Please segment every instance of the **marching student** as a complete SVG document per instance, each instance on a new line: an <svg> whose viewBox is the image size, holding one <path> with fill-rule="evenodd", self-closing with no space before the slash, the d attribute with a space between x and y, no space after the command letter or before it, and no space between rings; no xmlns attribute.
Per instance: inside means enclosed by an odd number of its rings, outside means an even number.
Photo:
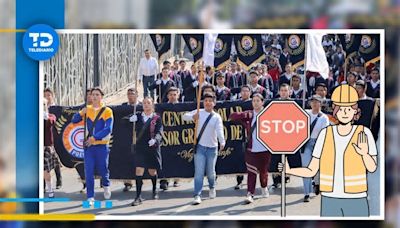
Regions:
<svg viewBox="0 0 400 228"><path fill-rule="evenodd" d="M329 120L326 114L321 111L322 106L323 98L318 95L313 95L310 101L311 110L306 110L310 117L310 125L311 123L310 132L310 138L305 145L303 150L301 152L301 157L302 167L308 167L312 157L313 148L314 148L319 132L326 127L329 126ZM310 196L311 191L312 193L312 185L311 178L303 178L304 202L309 202ZM317 180L315 186L317 192L319 187L319 174L313 179Z"/></svg>
<svg viewBox="0 0 400 228"><path fill-rule="evenodd" d="M257 93L261 94L264 98L267 98L268 96L268 92L265 88L258 84L258 81L259 77L257 71L250 71L249 75L250 79L250 83L249 86L251 90L251 96L252 98L253 94Z"/></svg>
<svg viewBox="0 0 400 228"><path fill-rule="evenodd" d="M169 68L167 67L163 67L162 72L162 77L159 79L155 80L151 86L148 87L152 90L155 89L156 89L157 97L157 102L160 103L165 103L168 101L167 96L167 92L170 87L176 86L174 81L169 77Z"/></svg>
<svg viewBox="0 0 400 228"><path fill-rule="evenodd" d="M366 93L368 97L375 98L380 98L380 82L379 77L380 79L379 73L379 69L377 68L373 68L370 74L371 75L371 79L367 84L367 88Z"/></svg>
<svg viewBox="0 0 400 228"><path fill-rule="evenodd" d="M195 145L194 164L195 171L194 178L194 199L193 204L196 205L201 203L201 194L203 186L204 173L206 173L208 180L210 190L209 191L210 200L216 197L215 183L216 177L216 173L215 169L218 153L218 143L219 141L221 151L225 146L225 141L223 129L223 124L221 116L213 110L216 103L216 98L214 94L210 93L204 93L204 109L200 109L199 114L196 110L183 114L183 120L188 121L198 121L197 136L197 144Z"/></svg>
<svg viewBox="0 0 400 228"><path fill-rule="evenodd" d="M191 70L190 72L186 70L185 69L186 64L184 60L180 60L180 67L181 67L180 71L177 72L180 76L182 83L182 88L183 92L182 97L182 102L194 102L196 98L196 89L194 89L198 86L198 82L196 81L197 75L197 70L195 65L194 64L191 66Z"/></svg>
<svg viewBox="0 0 400 228"><path fill-rule="evenodd" d="M48 113L47 102L48 102L46 98L44 98L44 104L43 102L44 108L44 171L45 187L45 191L48 195L49 198L54 198L54 192L52 186L52 181L51 172L55 167L55 165L58 161L58 157L54 148L54 144L53 133L52 128L55 123L56 119L56 116L50 113Z"/></svg>
<svg viewBox="0 0 400 228"><path fill-rule="evenodd" d="M230 89L226 87L224 83L225 83L225 78L220 72L216 72L215 75L217 82L216 91L216 95L217 101L229 101L231 96L231 94Z"/></svg>
<svg viewBox="0 0 400 228"><path fill-rule="evenodd" d="M134 90L136 89L130 88L127 91L127 99L128 101L121 104L124 105L133 106L138 105L142 105L142 101L141 103L137 98L138 98L138 94L137 91ZM124 184L123 192L125 192L129 191L132 187L132 181L128 180L130 181L125 181Z"/></svg>
<svg viewBox="0 0 400 228"><path fill-rule="evenodd" d="M293 74L291 78L292 92L290 97L293 99L302 99L303 97L303 93L305 92L301 87L301 79L300 75L296 74ZM306 96L308 96L306 92L305 97L305 98L309 98Z"/></svg>
<svg viewBox="0 0 400 228"><path fill-rule="evenodd" d="M240 96L241 94L241 101L245 102L247 101L251 101L252 99L250 97L250 87L247 85L243 85L241 89ZM234 188L235 190L239 190L243 181L244 177L244 175L237 175L236 178L237 183ZM244 149L246 146L248 145L244 145Z"/></svg>
<svg viewBox="0 0 400 228"><path fill-rule="evenodd" d="M168 99L168 104L175 104L179 103L178 96L179 98L179 89L175 87L171 87L168 91L168 95L167 93ZM169 184L168 179L161 179L160 182L160 189L165 190L163 191L168 190ZM174 179L173 187L179 187L179 179Z"/></svg>
<svg viewBox="0 0 400 228"><path fill-rule="evenodd" d="M153 199L158 199L159 197L156 187L158 170L161 170L162 166L161 151L160 147L162 138L161 136L162 132L162 125L160 116L155 113L153 99L149 97L145 97L143 100L143 112L141 113L134 114L129 118L130 122L136 122L135 130L137 138L136 143L135 171L136 177L136 197L130 206L137 206L143 203L143 199L141 196L143 181L143 176L146 168L151 177L153 194Z"/></svg>
<svg viewBox="0 0 400 228"><path fill-rule="evenodd" d="M260 175L260 180L262 192L262 197L269 197L269 192L267 187L268 181L268 170L271 157L270 153L257 139L255 128L256 128L256 124L257 114L263 109L264 97L258 93L254 93L252 99L253 110L241 112L233 113L229 116L232 121L239 121L243 126L246 130L248 139L246 139L247 145L245 155L245 159L247 170L247 194L245 202L248 203L252 203L254 200L254 196L256 183L257 173L261 174Z"/></svg>
<svg viewBox="0 0 400 228"><path fill-rule="evenodd" d="M56 176L56 189L60 189L62 186L61 164L61 163L58 156L56 156L54 163L54 169ZM46 88L44 91L44 97L46 98L47 102L46 106L48 108L56 105L54 99L54 93L50 88ZM90 97L91 97L88 92L88 101L91 101Z"/></svg>
<svg viewBox="0 0 400 228"><path fill-rule="evenodd" d="M73 116L72 123L79 123L85 116L88 135L85 144L86 149L84 155L85 175L87 190L87 197L91 206L94 202L94 182L95 170L101 175L101 180L104 191L104 198L108 200L111 196L108 165L110 148L109 150L109 143L113 125L113 113L110 107L105 106L102 100L104 93L100 88L97 87L92 89L91 93L93 104L84 108Z"/></svg>

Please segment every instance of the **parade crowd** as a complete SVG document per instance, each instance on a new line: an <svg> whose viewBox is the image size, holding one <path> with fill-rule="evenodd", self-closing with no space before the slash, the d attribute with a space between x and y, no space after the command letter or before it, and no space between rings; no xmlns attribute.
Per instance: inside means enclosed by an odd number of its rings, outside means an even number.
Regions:
<svg viewBox="0 0 400 228"><path fill-rule="evenodd" d="M138 90L134 88L127 89L127 101L121 105L142 106L141 111L134 113L128 117L136 132L135 147L135 179L136 195L131 206L137 206L143 203L142 195L143 177L148 172L152 183L153 199L159 199L159 189L168 191L171 181L174 187L179 186L179 179L163 179L158 181L158 172L162 170L161 135L163 128L161 119L154 109L155 103L165 103L196 102L200 99L204 107L184 114L184 120L197 122L197 134L194 147L194 173L193 204L200 204L202 200L203 179L205 173L209 184L209 198L216 198L215 182L217 178L215 170L218 152L224 149L225 141L221 116L213 110L217 102L232 101L251 101L253 109L248 111L231 113L229 120L243 125L248 137L243 141L245 149L244 154L247 173L247 194L244 199L246 203L253 203L258 174L260 181L262 197L269 197L268 180L268 168L272 158L271 154L257 139L255 129L256 116L263 108L265 100L306 100L310 118L311 130L310 139L301 151L302 166L307 168L312 158L313 149L320 131L330 125L330 120L326 114L333 91L339 86L347 85L356 89L358 100L379 98L380 90L380 78L378 65L374 64L366 66L361 56L357 54L346 59L346 54L336 36L324 36L323 45L330 68L329 77L325 79L318 73L305 71L302 67L293 67L291 56L280 35L264 35L264 50L266 59L249 67L239 64L233 54L230 61L218 68L193 63L189 67L189 61L185 59L176 59L171 62L166 60L159 66L157 59L151 56L150 50L145 50L138 69L137 80L143 88L143 95L138 94ZM84 156L87 198L90 203L94 202L94 183L95 171L100 174L105 199L110 199L111 195L108 165L109 150L108 146L113 125L113 112L102 100L104 95L100 88L96 87L87 91L87 105L74 115L72 122L76 123L85 119L87 133ZM48 87L44 92L44 124L45 128L44 167L45 190L48 197L55 197L50 172L55 171L57 177L56 188L62 188L60 163L54 148L52 127L55 123L55 116L47 111L50 106L55 105L54 92ZM319 194L319 172L313 177L303 178L304 192L304 202L309 202L311 193ZM279 188L281 183L280 174L272 174L272 188ZM243 187L244 175L236 175L235 190ZM129 191L133 186L133 182L126 181L123 191ZM200 79L200 74L204 74L204 83ZM289 177L284 181L291 181Z"/></svg>

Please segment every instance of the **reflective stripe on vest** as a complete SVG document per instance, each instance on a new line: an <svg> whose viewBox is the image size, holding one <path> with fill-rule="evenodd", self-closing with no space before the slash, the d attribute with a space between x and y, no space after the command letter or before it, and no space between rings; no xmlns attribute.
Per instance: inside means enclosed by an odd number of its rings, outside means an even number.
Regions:
<svg viewBox="0 0 400 228"><path fill-rule="evenodd" d="M345 150L343 158L344 188L344 193L359 193L367 191L367 186L366 169L361 156L357 153L352 145L353 143L357 144L357 141L359 132L363 131L363 126L359 125L354 132ZM320 190L323 192L333 192L334 179L335 159L336 148L334 142L333 126L328 126L326 130L326 134L324 144L321 155L320 162Z"/></svg>

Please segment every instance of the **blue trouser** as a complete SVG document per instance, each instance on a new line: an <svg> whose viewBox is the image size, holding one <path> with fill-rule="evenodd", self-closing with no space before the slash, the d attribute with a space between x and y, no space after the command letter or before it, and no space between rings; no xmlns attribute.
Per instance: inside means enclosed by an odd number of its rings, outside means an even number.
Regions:
<svg viewBox="0 0 400 228"><path fill-rule="evenodd" d="M204 174L206 173L208 180L210 190L211 189L215 188L215 184L216 172L215 170L217 158L217 147L209 148L211 147L205 147L198 144L196 153L194 156L195 173L194 176L194 196L200 196L203 186Z"/></svg>
<svg viewBox="0 0 400 228"><path fill-rule="evenodd" d="M334 198L322 196L321 201L321 217L369 217L369 209L367 197L350 199L340 198Z"/></svg>
<svg viewBox="0 0 400 228"><path fill-rule="evenodd" d="M148 76L144 76L143 74L143 85L144 97L147 97L149 94L148 90L150 91L150 95L154 100L154 89L149 89L149 87L153 84L154 80L155 80L154 75Z"/></svg>
<svg viewBox="0 0 400 228"><path fill-rule="evenodd" d="M87 198L91 198L94 197L94 182L95 170L99 173L101 177L102 186L110 186L108 165L109 155L109 150L108 145L94 145L89 147L85 151L84 155L85 171L85 175L87 191Z"/></svg>
<svg viewBox="0 0 400 228"><path fill-rule="evenodd" d="M305 145L303 153L301 153L301 157L302 167L308 167L309 164L312 158L312 154L314 146L316 142L316 139L310 139ZM304 195L310 195L310 194L312 191L312 178L303 178L303 185Z"/></svg>

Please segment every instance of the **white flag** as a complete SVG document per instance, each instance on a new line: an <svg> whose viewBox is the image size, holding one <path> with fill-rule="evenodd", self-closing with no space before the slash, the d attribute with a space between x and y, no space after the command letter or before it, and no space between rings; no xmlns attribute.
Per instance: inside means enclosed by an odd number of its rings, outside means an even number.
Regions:
<svg viewBox="0 0 400 228"><path fill-rule="evenodd" d="M216 40L218 36L218 34L214 34L208 33L209 34L205 34L204 39L203 58L205 66L214 66L214 49Z"/></svg>
<svg viewBox="0 0 400 228"><path fill-rule="evenodd" d="M307 34L306 37L307 37L306 48L306 70L309 71L314 72L318 72L324 79L328 78L329 74L329 66L327 61L325 52L322 45L322 38L324 34Z"/></svg>

